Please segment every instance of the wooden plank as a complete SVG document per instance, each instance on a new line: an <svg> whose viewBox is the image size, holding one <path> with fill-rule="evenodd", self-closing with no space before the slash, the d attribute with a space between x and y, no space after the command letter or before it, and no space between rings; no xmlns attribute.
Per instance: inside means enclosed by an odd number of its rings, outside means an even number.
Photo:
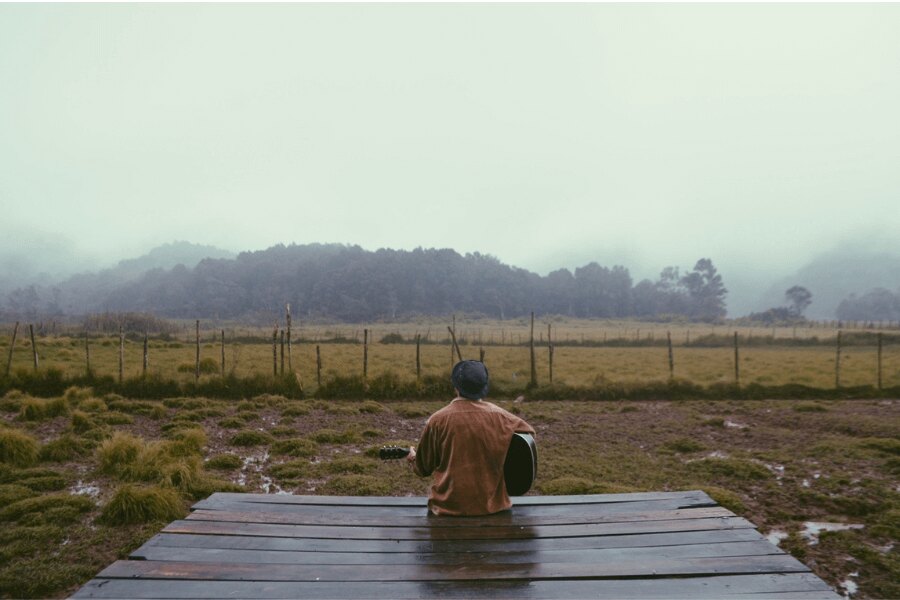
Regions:
<svg viewBox="0 0 900 600"><path fill-rule="evenodd" d="M397 582L316 582L182 581L138 579L94 579L74 594L73 598L155 598L164 599L185 598L197 600L231 597L271 599L315 598L322 599L369 598L375 600L408 600L422 598L470 598L474 599L515 598L519 600L538 600L584 598L623 598L627 597L689 599L695 598L750 599L759 595L784 598L835 600L839 599L822 580L809 573L790 574L737 575L697 578L615 579L597 580L517 581Z"/></svg>
<svg viewBox="0 0 900 600"><path fill-rule="evenodd" d="M735 542L628 548L503 551L484 552L402 553L388 553L349 551L343 552L305 552L246 550L203 548L142 547L134 552L129 558L156 561L199 562L215 562L253 564L365 565L426 564L476 564L489 561L493 564L539 563L593 563L615 560L643 560L663 557L667 558L753 556L784 554L781 550L765 540L748 542Z"/></svg>
<svg viewBox="0 0 900 600"><path fill-rule="evenodd" d="M565 538L604 535L610 535L745 528L754 528L751 523L740 517L724 517L596 524L520 527L441 528L417 527L408 528L354 527L338 527L257 523L243 523L195 520L176 520L162 530L167 533L187 533L333 539L441 540L458 539L527 539L543 537L560 537Z"/></svg>
<svg viewBox="0 0 900 600"><path fill-rule="evenodd" d="M330 506L427 506L427 498L422 496L391 497L379 496L328 496L218 492L209 497L215 499L241 499L249 502L311 504ZM513 499L514 505L579 504L586 503L625 502L656 499L670 499L678 497L700 497L712 501L701 489L675 492L648 492L613 494L570 495L548 496L521 496Z"/></svg>
<svg viewBox="0 0 900 600"><path fill-rule="evenodd" d="M199 520L227 522L302 525L322 525L348 527L408 528L427 524L430 529L438 531L449 529L546 526L616 522L629 522L730 517L735 515L730 510L717 507L626 513L563 517L528 517L506 512L484 517L466 517L448 518L421 516L378 517L361 517L345 511L327 515L312 515L293 513L279 513L256 511L197 510L187 516L187 520Z"/></svg>
<svg viewBox="0 0 900 600"><path fill-rule="evenodd" d="M766 539L754 529L746 528L628 535L591 536L567 538L539 538L520 540L473 540L436 542L420 540L338 540L301 538L217 535L177 534L164 533L158 534L141 547L192 548L214 548L239 550L327 552L345 551L349 548L358 552L411 553L456 552L537 551L571 549L644 547L754 541Z"/></svg>
<svg viewBox="0 0 900 600"><path fill-rule="evenodd" d="M564 505L534 505L516 506L511 510L501 514L512 514L520 516L541 517L582 516L586 515L712 507L718 506L713 502L694 497L688 498L660 499L643 501ZM262 503L228 499L214 499L210 498L193 504L192 510L256 511L308 514L331 515L347 512L347 507L340 507L309 504ZM428 510L424 506L396 506L392 507L374 506L364 506L352 507L352 513L357 516L378 517L404 516L421 518Z"/></svg>
<svg viewBox="0 0 900 600"><path fill-rule="evenodd" d="M702 558L657 558L639 561L627 560L580 564L562 563L530 563L497 565L489 563L458 565L333 565L257 564L138 561L117 561L102 571L97 577L114 578L135 578L264 581L408 581L490 579L556 579L579 578L685 576L761 573L804 572L810 569L789 555L778 555Z"/></svg>

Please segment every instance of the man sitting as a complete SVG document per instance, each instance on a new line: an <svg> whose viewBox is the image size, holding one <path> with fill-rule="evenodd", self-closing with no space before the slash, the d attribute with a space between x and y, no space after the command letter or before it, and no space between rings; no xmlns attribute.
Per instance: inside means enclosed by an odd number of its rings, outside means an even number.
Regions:
<svg viewBox="0 0 900 600"><path fill-rule="evenodd" d="M418 476L434 475L428 503L429 510L436 515L469 516L490 514L509 509L512 505L504 479L504 462L514 432L534 434L534 429L522 419L483 399L487 394L489 386L488 371L482 362L469 360L456 363L450 377L458 396L448 405L431 415L420 438L418 448L413 448L407 458Z"/></svg>

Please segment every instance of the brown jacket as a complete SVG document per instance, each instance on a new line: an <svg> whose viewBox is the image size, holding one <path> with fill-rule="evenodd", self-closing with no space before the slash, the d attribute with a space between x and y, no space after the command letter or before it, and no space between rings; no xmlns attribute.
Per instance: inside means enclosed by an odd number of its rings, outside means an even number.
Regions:
<svg viewBox="0 0 900 600"><path fill-rule="evenodd" d="M450 404L434 413L427 422L416 451L414 470L419 476L434 475L428 505L431 512L437 515L485 515L508 509L512 506L504 481L504 461L514 432L535 433L533 428L522 419L487 401L456 398Z"/></svg>

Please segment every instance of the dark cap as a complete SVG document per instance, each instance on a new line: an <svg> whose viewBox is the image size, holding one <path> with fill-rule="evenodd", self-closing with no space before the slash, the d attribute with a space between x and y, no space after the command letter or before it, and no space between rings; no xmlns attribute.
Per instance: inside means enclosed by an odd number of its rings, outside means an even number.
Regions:
<svg viewBox="0 0 900 600"><path fill-rule="evenodd" d="M485 365L481 361L466 360L457 363L452 369L451 380L452 384L459 392L462 397L473 400L481 399L487 395L489 386L489 380L488 371Z"/></svg>

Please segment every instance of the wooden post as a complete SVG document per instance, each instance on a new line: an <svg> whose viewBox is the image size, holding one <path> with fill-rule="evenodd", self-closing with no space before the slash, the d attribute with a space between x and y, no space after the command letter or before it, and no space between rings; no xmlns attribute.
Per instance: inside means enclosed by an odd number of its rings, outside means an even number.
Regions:
<svg viewBox="0 0 900 600"><path fill-rule="evenodd" d="M835 388L840 388L840 374L841 352L841 330L838 330L837 334L836 343L836 350L835 373Z"/></svg>
<svg viewBox="0 0 900 600"><path fill-rule="evenodd" d="M552 385L553 379L553 369L554 347L552 342L551 333L551 325L552 324L548 323L547 328L548 333L547 337L548 345L549 375L549 381Z"/></svg>
<svg viewBox="0 0 900 600"><path fill-rule="evenodd" d="M673 349L670 331L667 331L668 362L669 368L669 372L670 376L669 378L670 382L674 381L674 360Z"/></svg>
<svg viewBox="0 0 900 600"><path fill-rule="evenodd" d="M277 348L278 325L276 323L273 330L272 342L273 362L273 375L277 377L278 373Z"/></svg>
<svg viewBox="0 0 900 600"><path fill-rule="evenodd" d="M451 338L451 361L453 361L454 355L454 348L457 357L459 361L462 361L461 353L456 339L454 330L449 327L447 328Z"/></svg>
<svg viewBox="0 0 900 600"><path fill-rule="evenodd" d="M223 378L226 372L225 355L225 341L224 328L221 332L221 374Z"/></svg>
<svg viewBox="0 0 900 600"><path fill-rule="evenodd" d="M484 362L485 352L484 348L480 346L479 351L479 361L483 363Z"/></svg>
<svg viewBox="0 0 900 600"><path fill-rule="evenodd" d="M199 324L199 320L195 320L195 381L199 381L200 373L200 341Z"/></svg>
<svg viewBox="0 0 900 600"><path fill-rule="evenodd" d="M880 390L882 389L882 344L883 346L882 334L880 331L877 335L877 389Z"/></svg>
<svg viewBox="0 0 900 600"><path fill-rule="evenodd" d="M292 358L292 339L291 332L292 322L289 302L286 306L287 347L288 367L289 372L293 373Z"/></svg>
<svg viewBox="0 0 900 600"><path fill-rule="evenodd" d="M734 333L734 362L735 384L738 388L740 385L739 358L738 335L737 330Z"/></svg>
<svg viewBox="0 0 900 600"><path fill-rule="evenodd" d="M320 350L320 346L316 344L316 356L317 378L317 384L320 388L321 384L321 374L322 364Z"/></svg>
<svg viewBox="0 0 900 600"><path fill-rule="evenodd" d="M145 333L143 341L143 349L142 372L142 376L146 379L148 368L148 333L145 329Z"/></svg>
<svg viewBox="0 0 900 600"><path fill-rule="evenodd" d="M531 315L530 337L529 341L530 351L530 386L535 387L537 383L536 364L534 342L534 313L532 310Z"/></svg>
<svg viewBox="0 0 900 600"><path fill-rule="evenodd" d="M33 359L33 367L36 372L39 366L39 361L38 354L36 348L35 338L34 333L34 328L33 324L29 324L30 336L32 349Z"/></svg>
<svg viewBox="0 0 900 600"><path fill-rule="evenodd" d="M416 378L419 382L421 375L420 350L420 335L416 333Z"/></svg>
<svg viewBox="0 0 900 600"><path fill-rule="evenodd" d="M120 384L123 382L124 376L124 339L125 337L122 325L120 323L119 328L119 342L118 365L118 380Z"/></svg>
<svg viewBox="0 0 900 600"><path fill-rule="evenodd" d="M85 355L86 363L86 376L91 378L90 352L89 341L89 336L87 331L85 331L84 338Z"/></svg>
<svg viewBox="0 0 900 600"><path fill-rule="evenodd" d="M280 347L280 371L283 376L285 372L285 330L282 329L280 333L280 340L281 338Z"/></svg>
<svg viewBox="0 0 900 600"><path fill-rule="evenodd" d="M367 374L368 352L368 329L364 329L364 338L363 345L364 343L363 364L363 378L365 382L367 379Z"/></svg>
<svg viewBox="0 0 900 600"><path fill-rule="evenodd" d="M11 365L13 357L13 353L17 337L18 330L19 326L18 320L15 324L9 351L8 359L5 373L7 377L10 375Z"/></svg>

